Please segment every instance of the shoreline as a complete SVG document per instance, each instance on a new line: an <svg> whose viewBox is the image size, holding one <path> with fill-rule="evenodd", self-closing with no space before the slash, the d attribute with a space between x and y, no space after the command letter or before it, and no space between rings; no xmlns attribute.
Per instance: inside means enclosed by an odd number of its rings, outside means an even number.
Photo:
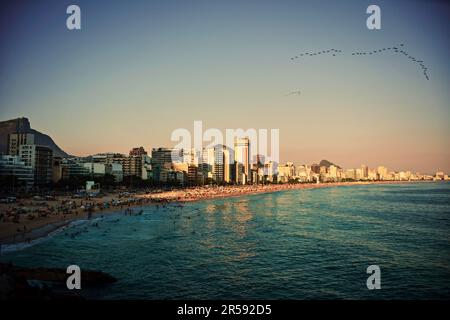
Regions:
<svg viewBox="0 0 450 320"><path fill-rule="evenodd" d="M114 214L127 214L127 210L134 208L158 205L167 205L175 203L185 203L209 200L213 200L280 192L294 190L314 189L345 186L397 184L423 183L433 181L377 181L373 182L359 181L357 182L346 182L299 184L287 184L256 186L227 186L199 187L191 189L184 189L153 194L136 194L133 199L141 199L124 205L116 206L91 212L87 214L79 214L79 211L67 218L59 220L53 219L50 221L39 221L36 226L30 225L26 232L0 236L0 255L3 255L5 246L8 254L10 246L25 246L32 245L35 241L46 238L68 227L74 222L93 219ZM211 193L209 189L213 189ZM3 222L0 222L0 227Z"/></svg>

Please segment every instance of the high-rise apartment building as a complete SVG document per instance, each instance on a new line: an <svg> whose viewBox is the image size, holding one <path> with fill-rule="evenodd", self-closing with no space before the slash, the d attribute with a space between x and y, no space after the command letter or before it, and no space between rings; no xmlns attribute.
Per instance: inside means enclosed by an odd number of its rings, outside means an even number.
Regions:
<svg viewBox="0 0 450 320"><path fill-rule="evenodd" d="M31 189L34 183L34 171L32 167L28 165L17 156L3 155L0 158L0 177L4 178L11 177L12 185L10 186L0 186L3 187L10 187L14 190L22 187L27 190ZM17 185L13 185L15 181L17 181Z"/></svg>
<svg viewBox="0 0 450 320"><path fill-rule="evenodd" d="M295 167L293 163L292 162L288 162L284 165L278 165L278 174L277 176L278 182L282 182L285 183L290 181L294 177L295 173Z"/></svg>
<svg viewBox="0 0 450 320"><path fill-rule="evenodd" d="M35 136L33 133L13 133L8 135L7 147L7 151L9 155L16 156L20 155L19 154L19 150L21 145L29 145L34 144Z"/></svg>
<svg viewBox="0 0 450 320"><path fill-rule="evenodd" d="M152 151L151 163L153 179L158 182L167 181L167 177L169 172L172 168L172 163L183 163L183 150L174 148L166 148L162 147L160 148L153 148Z"/></svg>
<svg viewBox="0 0 450 320"><path fill-rule="evenodd" d="M362 166L361 164L361 177L363 180L367 180L369 176L369 170L368 166L363 164Z"/></svg>
<svg viewBox="0 0 450 320"><path fill-rule="evenodd" d="M209 183L214 180L213 179L213 175L215 159L215 155L214 148L203 148L202 150L202 154L201 163L199 164L199 168L203 179L203 183Z"/></svg>
<svg viewBox="0 0 450 320"><path fill-rule="evenodd" d="M130 149L129 156L140 156L147 155L147 153L143 147L142 146L140 147L136 147L131 150Z"/></svg>
<svg viewBox="0 0 450 320"><path fill-rule="evenodd" d="M214 158L213 175L215 182L220 183L231 183L231 174L230 151L226 146L222 145L218 145L214 147Z"/></svg>
<svg viewBox="0 0 450 320"><path fill-rule="evenodd" d="M24 161L25 165L32 167L34 172L34 184L38 186L46 185L52 181L53 169L52 170L53 162L53 152L49 147L37 145L21 145L19 151L19 158Z"/></svg>
<svg viewBox="0 0 450 320"><path fill-rule="evenodd" d="M379 166L377 169L377 173L378 173L380 181L381 180L387 180L389 179L388 170L387 168L383 166Z"/></svg>
<svg viewBox="0 0 450 320"><path fill-rule="evenodd" d="M251 183L251 172L250 161L251 157L250 152L250 139L247 137L243 138L235 138L234 145L234 152L235 168L236 172L235 177L237 184L246 184Z"/></svg>
<svg viewBox="0 0 450 320"><path fill-rule="evenodd" d="M352 180L356 180L357 178L356 170L354 169L347 169L345 173L345 177L348 179Z"/></svg>

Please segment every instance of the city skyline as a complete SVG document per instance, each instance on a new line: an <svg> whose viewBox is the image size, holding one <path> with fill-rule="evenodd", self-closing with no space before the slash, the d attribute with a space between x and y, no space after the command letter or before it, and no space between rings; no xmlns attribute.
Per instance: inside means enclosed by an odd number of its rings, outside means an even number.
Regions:
<svg viewBox="0 0 450 320"><path fill-rule="evenodd" d="M75 157L67 154L56 145L52 138L38 131L32 131L28 118L23 118L7 122L9 127L2 123L0 129L4 135L5 129L9 130L6 147L0 153L0 175L5 187L30 190L34 187L57 187L66 183L66 187L86 180L86 190L94 185L99 186L94 179L98 179L108 185L125 183L131 186L133 180L141 185L165 185L194 186L215 184L224 185L251 185L305 183L330 183L356 181L394 181L449 180L449 176L444 171L437 169L435 174L423 173L413 169L402 171L393 170L383 165L377 165L374 169L364 164L354 168L345 167L326 160L310 163L279 162L278 155L264 153L266 149L253 148L259 144L254 137L241 135L234 136L232 145L220 143L209 144L203 147L199 144L194 148L183 146L152 148L150 155L143 146L133 147L128 154L114 153L99 153L85 157Z"/></svg>
<svg viewBox="0 0 450 320"><path fill-rule="evenodd" d="M407 172L418 173L426 175L434 176L438 172L443 172L447 173L448 171L440 168L436 168L431 172L424 172L414 169L416 168L402 169L394 168L387 166L383 163L379 163L374 165L369 165L365 163L361 162L355 166L345 166L335 162L333 160L326 157L323 157L318 160L310 162L300 161L295 161L287 159L286 161L281 161L276 164L280 165L284 165L288 163L292 163L297 166L305 166L318 165L322 161L328 161L334 164L332 166L337 166L343 170L350 169L359 169L363 166L376 170L380 167L387 168L389 172ZM95 156L110 155L114 154L123 156L132 155L132 151L136 149L141 149L148 153L147 149L150 152L157 149L175 149L171 146L157 146L149 148L146 148L142 146L137 147L133 147L127 152L116 152L112 151L108 152L102 152L81 156L76 156L73 158L89 158ZM214 147L206 148L202 148L202 151L210 150L214 150L218 147L222 146L227 149L232 147L225 145L221 145L219 144ZM250 163L252 164L256 164L254 156ZM187 151L181 148L180 150Z"/></svg>
<svg viewBox="0 0 450 320"><path fill-rule="evenodd" d="M290 162L294 163L297 165L313 165L318 163L323 160L329 160L336 165L344 169L351 169L358 168L363 165L372 168L382 167L386 166L393 172L405 172L409 171L415 173L419 173L427 175L433 175L439 171L449 172L450 170L441 167L433 168L429 171L424 171L409 167L407 168L402 168L392 167L381 162L369 163L364 162L357 158L353 159L353 163L357 165L350 166L344 165L327 156L323 156L318 159L310 161L288 159L280 153L280 161L276 164L284 164ZM173 149L176 143L171 141L168 145L150 146L142 146L136 147L138 144L130 144L131 147L125 150L117 151L119 150L112 150L79 155L67 153L74 158L87 158L98 155L113 154L119 154L125 156L129 155L137 149L150 150L165 148ZM202 150L213 149L215 148L207 148L207 142L202 146ZM223 147L234 149L234 145L229 146L224 142ZM62 149L66 151L66 146L62 146ZM249 161L254 164L254 158ZM181 150L188 150L184 148L178 148ZM18 149L13 154L18 154ZM311 158L306 155L305 158ZM201 150L197 150L197 152L201 152ZM61 148L61 145L56 145ZM6 151L5 155L9 153ZM30 135L29 133L24 135ZM256 156L260 156L258 153ZM252 155L253 158L256 155ZM57 140L57 138L53 140Z"/></svg>
<svg viewBox="0 0 450 320"><path fill-rule="evenodd" d="M356 167L363 163L373 167L381 163L396 170L414 170L431 173L439 170L450 171L449 93L446 85L450 77L447 64L449 31L446 27L448 5L437 2L426 3L401 1L393 3L381 1L382 30L370 31L365 26L367 4L352 0L330 10L332 2L274 2L249 1L244 4L233 1L225 3L200 1L185 3L136 1L132 3L79 1L83 19L82 30L70 32L65 28L66 4L55 1L36 3L24 1L20 5L12 4L1 13L0 41L5 44L1 53L0 102L2 119L29 116L37 129L46 130L68 154L80 156L111 151L125 153L136 144L146 147L171 146L170 134L174 129L188 126L198 118L212 128L280 128L280 162L312 163L326 158L345 167ZM354 58L348 53L401 44L414 56L424 61L429 69L430 81L426 81L416 66L393 54ZM328 48L343 50L347 55L313 57L299 61L289 59L301 52L323 50ZM285 95L290 92L300 92L294 95Z"/></svg>

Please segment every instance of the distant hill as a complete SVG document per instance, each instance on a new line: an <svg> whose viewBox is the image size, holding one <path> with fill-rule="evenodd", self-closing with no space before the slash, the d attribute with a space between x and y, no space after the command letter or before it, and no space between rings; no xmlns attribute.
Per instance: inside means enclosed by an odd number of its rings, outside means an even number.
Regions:
<svg viewBox="0 0 450 320"><path fill-rule="evenodd" d="M333 163L327 160L321 160L319 164L319 166L331 167L329 166L333 165L337 167L340 168L341 168L340 166Z"/></svg>
<svg viewBox="0 0 450 320"><path fill-rule="evenodd" d="M69 155L65 152L55 143L51 137L34 129L31 128L29 118L19 118L0 122L0 154L7 154L7 148L8 134L17 132L24 133L33 133L35 136L35 143L39 145L49 146L53 151L54 156L65 157L69 157Z"/></svg>

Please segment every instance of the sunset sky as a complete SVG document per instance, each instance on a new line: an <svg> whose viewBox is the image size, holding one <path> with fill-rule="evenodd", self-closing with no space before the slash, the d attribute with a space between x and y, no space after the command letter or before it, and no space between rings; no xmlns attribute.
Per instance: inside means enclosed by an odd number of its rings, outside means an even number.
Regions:
<svg viewBox="0 0 450 320"><path fill-rule="evenodd" d="M174 145L169 136L177 128L193 129L193 120L202 120L205 128L280 128L280 160L309 163L327 159L345 167L358 167L362 162L372 167L382 164L393 170L411 170L432 173L439 169L450 172L450 94L449 90L450 70L448 59L450 55L450 5L438 1L339 1L294 1L135 1L2 1L0 12L0 121L24 116L28 117L33 128L49 134L62 149L73 155L85 155L103 152L127 152L133 147L143 145L148 151L153 147ZM397 46L402 43L409 54L425 62L431 80L427 81L418 66L399 54L387 53L371 56L352 56L351 52ZM66 9L71 3L81 6L82 30L70 31L66 28ZM366 9L371 3L381 6L381 30L368 30ZM324 55L289 60L302 52L327 50L333 48L344 53L336 56ZM299 90L300 94L286 95Z"/></svg>

